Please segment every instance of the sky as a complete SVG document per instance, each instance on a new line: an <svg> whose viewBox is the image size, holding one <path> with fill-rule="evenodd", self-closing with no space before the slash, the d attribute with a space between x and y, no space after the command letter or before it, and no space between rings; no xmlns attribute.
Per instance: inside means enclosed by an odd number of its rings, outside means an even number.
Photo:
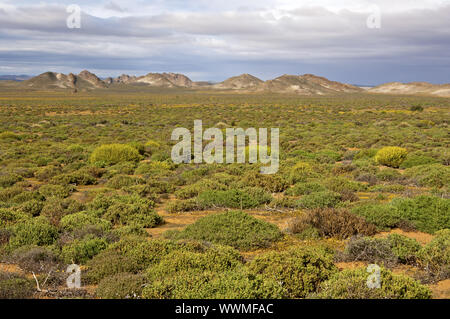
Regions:
<svg viewBox="0 0 450 319"><path fill-rule="evenodd" d="M101 77L116 76L121 74L142 75L152 72L181 72L196 81L221 81L231 76L248 73L266 80L285 74L314 74L345 83L374 85L396 81L404 82L425 81L436 83L450 83L450 0L221 0L160 0L42 1L0 0L0 74L25 74L36 75L47 71L78 73L86 68ZM76 12L67 10L71 4L80 7L80 19L76 20Z"/></svg>

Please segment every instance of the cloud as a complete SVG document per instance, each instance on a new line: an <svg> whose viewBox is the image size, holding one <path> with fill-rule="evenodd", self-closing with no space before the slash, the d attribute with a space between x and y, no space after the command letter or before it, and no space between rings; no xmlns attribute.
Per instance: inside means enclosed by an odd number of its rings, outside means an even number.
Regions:
<svg viewBox="0 0 450 319"><path fill-rule="evenodd" d="M377 71L372 81L386 81L425 76L424 80L430 80L430 73L423 71L425 67L435 70L433 81L449 81L448 76L450 41L450 5L448 1L397 1L395 5L389 6L389 1L378 1L381 12L381 29L369 29L365 22L372 11L373 1L343 1L347 6L337 6L335 1L298 1L276 0L246 1L244 7L242 1L188 1L175 0L146 2L114 0L94 5L87 1L82 3L81 29L69 29L66 25L67 14L65 5L45 4L31 5L8 1L0 5L0 63L5 66L15 66L19 74L25 71L37 73L50 69L89 68L98 71L100 75L117 75L117 71L143 73L154 71L177 71L218 80L233 74L253 71L266 78L283 73L298 73L305 70L348 82L366 80L368 73ZM376 70L386 70L385 75Z"/></svg>

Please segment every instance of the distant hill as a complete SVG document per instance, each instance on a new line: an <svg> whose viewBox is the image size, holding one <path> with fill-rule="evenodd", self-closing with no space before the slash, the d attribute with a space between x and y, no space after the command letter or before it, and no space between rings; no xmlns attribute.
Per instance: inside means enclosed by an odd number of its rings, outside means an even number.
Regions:
<svg viewBox="0 0 450 319"><path fill-rule="evenodd" d="M203 81L194 82L185 75L176 73L151 73L141 76L130 75L124 74L115 78L101 79L91 72L85 70L76 75L71 73L67 74L52 72L46 72L31 78L24 75L18 76L12 75L0 76L0 81L3 77L8 87L25 87L33 89L69 89L75 91L80 90L105 89L117 87L126 90L128 86L135 86L134 89L143 90L147 87L157 89L161 88L174 89L178 88L193 89L222 90L232 90L238 92L263 92L284 93L306 95L322 95L338 93L348 93L367 92L381 94L409 94L428 95L444 97L450 97L450 84L437 85L425 82L415 82L407 83L393 82L374 87L363 87L332 81L322 77L311 74L297 75L283 75L274 79L264 81L250 74L243 74L229 78L219 83L214 83Z"/></svg>
<svg viewBox="0 0 450 319"><path fill-rule="evenodd" d="M147 73L149 74L139 77L126 75L122 75L112 80L112 83L129 84L144 84L152 87L171 88L177 88L175 87L184 88L188 88L193 86L193 82L186 76L182 74L170 73Z"/></svg>
<svg viewBox="0 0 450 319"><path fill-rule="evenodd" d="M238 76L232 77L220 83L216 84L212 87L222 89L254 89L264 83L262 80L249 74L243 74Z"/></svg>
<svg viewBox="0 0 450 319"><path fill-rule="evenodd" d="M359 92L364 91L360 88L352 85L331 81L323 77L319 77L311 74L306 74L304 75L284 75L274 79L266 81L258 88L259 90L284 93L295 93L305 95L320 95L341 92Z"/></svg>
<svg viewBox="0 0 450 319"><path fill-rule="evenodd" d="M421 95L430 95L444 97L450 97L450 84L445 84L439 85L433 84L426 82L415 82L405 83L395 82L391 82L377 86L368 90L368 92L374 93L393 94L398 94Z"/></svg>
<svg viewBox="0 0 450 319"><path fill-rule="evenodd" d="M74 75L72 72L67 75L62 73L46 72L37 76L22 82L21 85L31 88L38 89L70 89L74 90L81 89L106 88L106 84L96 76L96 75L85 70L78 75Z"/></svg>

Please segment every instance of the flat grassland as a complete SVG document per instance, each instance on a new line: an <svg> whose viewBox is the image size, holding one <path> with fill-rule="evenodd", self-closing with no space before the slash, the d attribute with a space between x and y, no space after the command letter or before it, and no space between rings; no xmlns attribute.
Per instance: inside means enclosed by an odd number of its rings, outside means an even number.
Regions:
<svg viewBox="0 0 450 319"><path fill-rule="evenodd" d="M237 94L229 92L197 92L186 90L168 90L163 92L117 91L110 92L1 92L0 98L0 298L425 298L450 298L450 206L449 191L450 169L449 134L450 100L443 98L362 94L309 97L275 94ZM178 126L192 130L195 119L202 119L203 127L280 128L280 170L275 175L259 175L259 164L175 164L170 160L172 130ZM65 269L72 262L81 266L82 288L67 289ZM381 288L368 288L368 264L380 265Z"/></svg>

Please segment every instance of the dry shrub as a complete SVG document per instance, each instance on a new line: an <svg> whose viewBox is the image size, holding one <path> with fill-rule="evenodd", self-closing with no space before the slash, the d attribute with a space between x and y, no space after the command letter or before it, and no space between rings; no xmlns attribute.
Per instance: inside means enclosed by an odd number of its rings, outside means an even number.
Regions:
<svg viewBox="0 0 450 319"><path fill-rule="evenodd" d="M373 225L368 223L362 218L355 215L344 209L325 208L327 209L320 209L310 210L300 217L292 220L288 228L289 231L294 234L300 234L312 227L316 229L321 237L335 237L341 239L345 239L359 234L364 235L374 235L376 232L376 227Z"/></svg>

